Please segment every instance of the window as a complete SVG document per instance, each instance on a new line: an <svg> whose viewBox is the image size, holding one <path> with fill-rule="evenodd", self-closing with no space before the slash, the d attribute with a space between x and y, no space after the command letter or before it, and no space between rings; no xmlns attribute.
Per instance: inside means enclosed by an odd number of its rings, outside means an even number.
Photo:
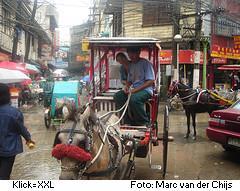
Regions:
<svg viewBox="0 0 240 191"><path fill-rule="evenodd" d="M11 16L10 11L6 10L8 9L2 8L2 14L3 20L2 24L3 22L2 32L3 32L8 35L11 35L11 22L10 20Z"/></svg>
<svg viewBox="0 0 240 191"><path fill-rule="evenodd" d="M162 0L156 1L152 1L146 0L148 1L144 1L143 6L143 26L163 25L168 25L172 23L171 13L173 10L173 5L171 2L171 1Z"/></svg>
<svg viewBox="0 0 240 191"><path fill-rule="evenodd" d="M229 37L232 37L232 35L238 34L240 29L240 23L235 20L233 20L233 19L220 16L219 15L216 19L216 23L214 23L214 26L215 32L217 35L221 35Z"/></svg>

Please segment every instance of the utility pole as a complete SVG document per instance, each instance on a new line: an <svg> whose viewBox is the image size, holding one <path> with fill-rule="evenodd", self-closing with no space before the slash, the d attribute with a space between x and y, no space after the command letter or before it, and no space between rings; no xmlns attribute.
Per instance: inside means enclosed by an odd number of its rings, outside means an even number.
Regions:
<svg viewBox="0 0 240 191"><path fill-rule="evenodd" d="M202 88L205 89L207 88L207 78L206 80L207 76L207 51L209 43L210 38L206 36L205 36L201 38L203 45L204 61L203 65L202 80Z"/></svg>
<svg viewBox="0 0 240 191"><path fill-rule="evenodd" d="M178 77L177 73L179 73L179 71L177 71L177 55L178 57L177 48L178 44L174 39L175 35L180 34L180 26L179 28L180 22L180 7L179 0L177 0L173 6L173 30L172 47L172 67L174 71L174 73L172 77L172 80L180 80L176 78Z"/></svg>
<svg viewBox="0 0 240 191"><path fill-rule="evenodd" d="M25 59L23 59L27 61L29 56L30 46L31 38L29 37L31 37L28 33L27 38L26 44ZM34 24L35 17L37 8L37 0L34 0L33 11L32 9L31 20L31 24Z"/></svg>
<svg viewBox="0 0 240 191"><path fill-rule="evenodd" d="M22 26L18 23L16 23L14 29L13 41L12 52L12 61L16 61L17 57L17 48L18 44L19 32L19 28ZM22 0L18 0L17 3L15 14L16 20L20 19L19 18L19 14L22 4Z"/></svg>
<svg viewBox="0 0 240 191"><path fill-rule="evenodd" d="M201 9L201 0L196 0L195 3L196 8L195 25L195 54L194 65L193 82L193 88L195 88L199 86L199 73L200 55L200 46L201 30L202 26Z"/></svg>

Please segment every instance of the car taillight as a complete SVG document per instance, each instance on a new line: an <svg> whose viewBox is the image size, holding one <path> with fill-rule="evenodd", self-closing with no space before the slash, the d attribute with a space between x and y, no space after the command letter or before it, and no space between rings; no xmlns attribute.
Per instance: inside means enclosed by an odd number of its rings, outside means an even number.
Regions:
<svg viewBox="0 0 240 191"><path fill-rule="evenodd" d="M218 118L211 117L209 120L209 126L213 126L224 127L225 125L225 120Z"/></svg>

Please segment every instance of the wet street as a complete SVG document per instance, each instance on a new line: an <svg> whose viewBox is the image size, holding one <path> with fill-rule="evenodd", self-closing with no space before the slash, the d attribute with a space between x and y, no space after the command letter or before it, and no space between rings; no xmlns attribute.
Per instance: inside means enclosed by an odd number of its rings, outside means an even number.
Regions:
<svg viewBox="0 0 240 191"><path fill-rule="evenodd" d="M197 140L192 140L191 137L187 140L183 138L186 131L186 118L183 112L170 112L170 129L169 135L173 136L175 140L169 144L168 165L166 179L175 179L179 180L188 179L240 179L240 152L228 153L230 152L225 152L221 146L208 140L205 133L208 122L208 114L197 114ZM51 157L51 152L53 141L55 136L56 130L52 129L46 129L44 125L43 115L44 111L43 107L35 107L24 111L25 123L31 132L33 140L36 142L36 148L31 150L24 146L24 153L18 155L15 162L11 178L14 179L58 179L60 168L60 163L55 158ZM147 158L136 160L136 179L161 179L161 171L149 168L148 162ZM153 164L162 164L162 145L153 148ZM162 112L160 112L159 121L160 131L162 130L163 120Z"/></svg>

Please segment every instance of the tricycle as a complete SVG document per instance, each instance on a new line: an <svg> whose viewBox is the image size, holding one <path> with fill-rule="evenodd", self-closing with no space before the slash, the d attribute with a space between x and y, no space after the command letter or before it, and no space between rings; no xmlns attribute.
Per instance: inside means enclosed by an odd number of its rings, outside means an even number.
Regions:
<svg viewBox="0 0 240 191"><path fill-rule="evenodd" d="M45 110L44 119L46 128L48 128L51 126L59 127L64 121L63 116L62 109L65 103L70 101L71 103L75 105L76 108L78 108L80 104L80 85L78 81L55 81L54 84L51 97L51 101L50 103Z"/></svg>

